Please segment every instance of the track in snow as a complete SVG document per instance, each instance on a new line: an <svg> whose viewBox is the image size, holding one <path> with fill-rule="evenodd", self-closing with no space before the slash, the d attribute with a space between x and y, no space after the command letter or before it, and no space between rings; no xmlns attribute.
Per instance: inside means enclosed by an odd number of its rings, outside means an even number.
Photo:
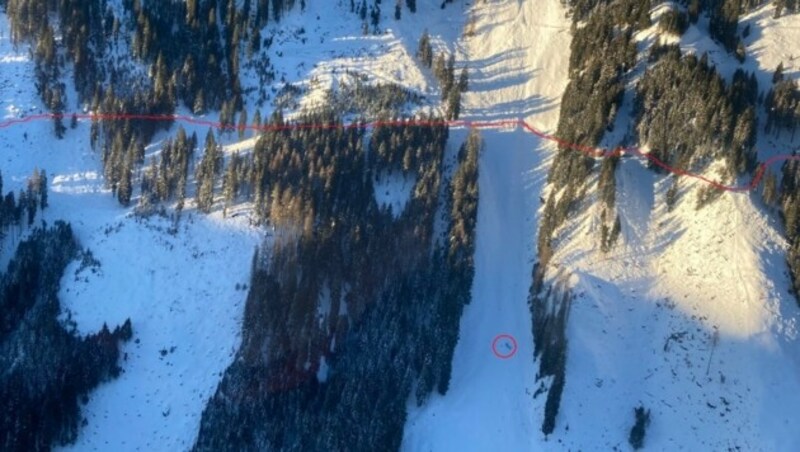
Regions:
<svg viewBox="0 0 800 452"><path fill-rule="evenodd" d="M594 158L605 158L627 154L633 154L650 161L654 165L674 174L700 180L720 190L732 192L749 192L758 187L768 167L778 162L790 160L800 161L800 156L787 154L776 155L759 164L751 181L743 185L726 185L699 174L671 166L651 154L636 147L622 147L612 150L569 142L535 128L522 119L487 121L452 120L448 121L405 120L340 123L299 124L290 122L282 125L229 125L185 115L139 114L43 113L0 122L0 129L34 121L72 118L108 121L119 120L141 120L159 122L177 121L197 125L204 125L212 128L233 131L237 130L270 131L303 129L370 128L382 126L438 126L463 127L479 129L497 129L517 126L541 138L556 144L561 148L575 150Z"/></svg>

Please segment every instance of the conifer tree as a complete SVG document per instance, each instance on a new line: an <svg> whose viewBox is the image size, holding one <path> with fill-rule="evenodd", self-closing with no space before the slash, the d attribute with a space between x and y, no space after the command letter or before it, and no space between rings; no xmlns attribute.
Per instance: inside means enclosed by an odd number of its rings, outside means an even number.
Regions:
<svg viewBox="0 0 800 452"><path fill-rule="evenodd" d="M450 120L454 120L458 119L460 115L461 105L461 93L456 89L451 89L447 97L447 118Z"/></svg>
<svg viewBox="0 0 800 452"><path fill-rule="evenodd" d="M777 83L783 80L784 78L784 66L782 62L780 62L776 68L773 74L772 80L773 84Z"/></svg>
<svg viewBox="0 0 800 452"><path fill-rule="evenodd" d="M445 75L444 84L446 87L446 91L448 91L454 87L455 81L455 58L454 54L450 54L447 63L447 69Z"/></svg>
<svg viewBox="0 0 800 452"><path fill-rule="evenodd" d="M426 66L430 68L433 63L433 52L428 33L426 29L420 39L417 56L423 63Z"/></svg>
<svg viewBox="0 0 800 452"><path fill-rule="evenodd" d="M193 105L193 110L192 110L195 115L199 115L204 113L206 108L205 103L204 92L202 88L197 91Z"/></svg>
<svg viewBox="0 0 800 452"><path fill-rule="evenodd" d="M444 51L437 56L437 57L433 66L434 75L440 83L442 92L442 99L447 98L448 91L448 87L446 83L447 71L447 62L446 57Z"/></svg>
<svg viewBox="0 0 800 452"><path fill-rule="evenodd" d="M242 109L239 116L238 131L238 135L240 140L244 138L245 133L248 119L246 109Z"/></svg>
<svg viewBox="0 0 800 452"><path fill-rule="evenodd" d="M37 204L38 204L36 196L31 185L29 185L26 193L25 194L26 203L25 205L27 213L28 226L32 226L34 222L37 211Z"/></svg>
<svg viewBox="0 0 800 452"><path fill-rule="evenodd" d="M678 180L677 176L673 176L672 183L670 187L667 191L665 195L665 199L668 211L672 211L677 203L678 193Z"/></svg>
<svg viewBox="0 0 800 452"><path fill-rule="evenodd" d="M254 130L254 134L257 135L261 134L262 120L260 109L257 109L255 112L253 122Z"/></svg>
<svg viewBox="0 0 800 452"><path fill-rule="evenodd" d="M120 176L119 186L117 190L118 201L124 206L129 206L132 195L132 172L134 156L129 152L127 152L124 157L123 164Z"/></svg>
<svg viewBox="0 0 800 452"><path fill-rule="evenodd" d="M234 153L231 157L228 164L223 182L223 196L224 200L223 217L227 216L227 210L234 202L238 189L239 182L238 178L239 172L240 158L238 154Z"/></svg>
<svg viewBox="0 0 800 452"><path fill-rule="evenodd" d="M204 154L200 163L197 169L197 201L198 209L203 212L208 213L212 207L214 192L213 192L215 177L218 173L221 162L221 157L218 146L211 129L207 134Z"/></svg>
<svg viewBox="0 0 800 452"><path fill-rule="evenodd" d="M38 184L38 191L40 198L40 206L43 211L48 205L48 181L46 171L42 170L39 175ZM0 195L2 192L2 184L0 181Z"/></svg>
<svg viewBox="0 0 800 452"><path fill-rule="evenodd" d="M771 172L767 171L764 177L764 183L762 192L762 196L765 203L769 206L774 206L778 199L777 177Z"/></svg>
<svg viewBox="0 0 800 452"><path fill-rule="evenodd" d="M459 78L458 86L458 90L463 93L464 92L468 91L468 73L466 68L462 68Z"/></svg>

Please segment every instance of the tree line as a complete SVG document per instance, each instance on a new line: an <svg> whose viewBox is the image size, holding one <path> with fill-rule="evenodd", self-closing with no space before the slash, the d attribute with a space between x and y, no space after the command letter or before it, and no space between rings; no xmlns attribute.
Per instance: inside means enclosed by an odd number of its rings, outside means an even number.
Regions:
<svg viewBox="0 0 800 452"><path fill-rule="evenodd" d="M430 41L430 37L426 29L421 37L418 45L417 58L427 67L433 69L434 75L439 82L441 90L441 98L445 106L446 118L451 121L459 118L461 110L461 97L463 92L467 91L468 87L468 73L466 67L462 68L457 80L455 70L455 57L452 53L447 57L446 52L442 52L434 58L434 52Z"/></svg>
<svg viewBox="0 0 800 452"><path fill-rule="evenodd" d="M627 73L635 66L637 51L633 36L636 31L650 27L650 1L630 0L605 1L601 0L570 0L573 23L573 37L570 49L569 81L562 97L559 120L556 133L563 141L589 147L597 147L606 132L612 130L623 98ZM540 366L537 381L552 375L552 384L546 390L542 382L538 394L547 391L542 431L546 436L554 431L565 381L567 345L566 329L572 295L557 279L551 284L545 284L545 276L554 252L557 231L585 197L595 164L593 157L566 146L559 146L548 175L549 193L543 207L537 239L537 261L534 265L528 299L533 320L534 358L539 360ZM613 247L620 233L620 221L614 210L616 160L609 158L603 162L598 180L599 198L603 205L601 216L601 250L606 251Z"/></svg>
<svg viewBox="0 0 800 452"><path fill-rule="evenodd" d="M612 129L624 93L625 75L635 65L636 47L633 37L634 31L650 26L648 4L634 0L624 0L601 7L594 5L589 8L588 4L576 3L576 8L582 4L592 12L597 6L599 12L588 15L585 26L575 29L570 51L569 82L562 97L561 108L556 135L567 142L588 146L596 146L607 131ZM548 176L548 182L552 184L551 194L546 201L539 227L537 250L539 264L534 279L534 286L541 288L544 272L553 253L552 241L556 230L566 219L568 214L582 199L586 190L585 183L589 178L594 167L594 159L573 149L561 146L557 153ZM614 188L613 172L602 172L605 196L613 196ZM573 20L577 21L584 16L578 8L573 13Z"/></svg>
<svg viewBox="0 0 800 452"><path fill-rule="evenodd" d="M253 259L250 288L245 309L242 346L204 412L195 449L243 448L289 450L394 450L400 448L409 397L422 404L433 390L443 394L449 388L450 368L463 306L469 302L473 265L474 228L477 212L477 163L481 140L473 134L459 153L458 166L448 184L443 164L447 127L400 125L375 129L369 149L385 149L381 154L365 160L366 151L359 143L365 131L356 128L279 133L299 139L307 133L307 161L321 160L320 168L329 168L332 174L321 180L312 172L292 170L292 157L271 161L270 177L277 177L290 193L305 191L308 201L296 219L275 221L276 210L269 210L270 221L278 226L272 250L259 249ZM414 158L408 170L416 182L406 208L397 216L377 205L371 188L376 175L390 167L399 170L410 148ZM435 216L445 211L448 225L442 238L434 234ZM300 218L314 218L307 231ZM323 361L328 375L321 376Z"/></svg>
<svg viewBox="0 0 800 452"><path fill-rule="evenodd" d="M101 383L119 377L119 343L131 339L132 331L129 320L112 331L105 325L99 332L81 337L68 322L59 321L61 310L58 298L59 284L67 265L82 253L69 224L57 221L52 227L36 228L18 247L5 272L0 275L0 365L4 370L0 378L0 395L4 408L0 418L0 447L4 450L47 450L76 441L79 428L89 422L82 416L80 401L85 401L90 391Z"/></svg>
<svg viewBox="0 0 800 452"><path fill-rule="evenodd" d="M797 82L784 76L784 71L783 64L780 63L773 74L773 85L770 89L765 97L764 105L767 113L767 119L764 132L778 134L783 131L788 131L791 135L793 141L800 119L800 90L798 87Z"/></svg>
<svg viewBox="0 0 800 452"><path fill-rule="evenodd" d="M692 171L701 171L708 161L721 157L727 162L728 177L732 178L752 170L755 165L756 114L758 95L758 85L754 75L738 68L729 87L709 62L706 54L699 58L693 54L682 56L679 46L653 47L651 58L652 65L637 84L634 109L636 128L640 141L649 145L652 155L671 166ZM655 171L661 170L651 164Z"/></svg>
<svg viewBox="0 0 800 452"><path fill-rule="evenodd" d="M47 178L46 171L36 168L28 179L24 189L20 190L16 196L14 191L8 191L3 197L3 179L2 172L0 172L0 251L3 247L3 240L6 236L10 228L15 227L22 229L33 225L37 211L45 209L48 205Z"/></svg>

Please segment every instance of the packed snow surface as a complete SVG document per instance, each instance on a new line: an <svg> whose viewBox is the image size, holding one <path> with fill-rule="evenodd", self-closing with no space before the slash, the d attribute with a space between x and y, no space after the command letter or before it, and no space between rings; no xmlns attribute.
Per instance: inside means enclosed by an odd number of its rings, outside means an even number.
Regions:
<svg viewBox="0 0 800 452"><path fill-rule="evenodd" d="M683 184L676 209L668 213L663 200L670 181L647 170L636 159L624 159L617 171L617 208L623 228L619 245L607 254L599 252L599 211L585 208L561 232L553 269L568 275L576 297L569 321L566 384L555 432L547 439L540 433L545 396L534 397L538 364L533 359L530 315L527 299L535 253L537 216L554 147L518 129L484 131L485 149L480 158L480 193L472 303L464 310L449 393L434 396L421 408L410 402L402 449L410 451L450 451L605 450L626 448L635 405L652 410L645 446L654 450L800 450L795 414L800 402L800 354L797 305L787 289L785 246L777 216L751 195L727 194L702 210L694 210L698 184ZM66 269L60 293L64 314L85 335L131 318L135 339L123 345L123 375L93 391L83 411L88 421L72 450L186 450L192 446L203 407L239 345L239 331L252 251L265 234L249 225L247 206L241 206L224 220L219 211L205 217L188 209L179 220L156 216L139 221L117 203L104 185L99 155L89 147L86 122L55 141L51 122L33 122L0 132L0 161L6 189L19 189L36 166L48 170L51 205L36 221L69 220L80 242L100 263L83 269L77 261ZM431 70L420 65L414 56L421 31L429 30L436 51L453 51L470 72L470 91L464 94L463 120L523 119L541 130L553 132L558 120L559 102L567 81L571 23L560 0L500 0L487 2L455 2L442 11L437 2L420 2L417 14L395 22L386 6L382 19L383 33L364 35L348 8L310 1L303 16L294 12L262 33L276 32L275 44L266 51L281 78L303 89L297 106L314 106L348 71L366 75L370 82L396 82L427 98L425 106L437 105L439 92ZM798 75L792 44L800 39L798 16L773 19L768 7L743 17L742 26L751 25L744 68L755 71L763 91L775 66L782 60L790 78ZM7 17L0 17L0 119L42 112L26 47L11 45ZM727 78L738 66L706 36L703 20L677 41L685 51L707 52ZM399 214L414 182L398 174L378 176L375 197ZM492 351L493 340L503 333L514 337L519 347L511 358L501 360ZM229 135L221 138L228 152L252 149L252 136L240 141ZM759 147L787 153L787 140L760 138ZM657 39L656 27L638 35L642 52ZM11 234L1 255L3 267L22 234ZM243 86L258 85L258 74L245 67ZM147 153L153 155L167 134L160 134ZM466 136L459 130L451 135L451 148ZM76 109L74 92L69 94L70 107ZM189 127L202 138L206 129Z"/></svg>
<svg viewBox="0 0 800 452"><path fill-rule="evenodd" d="M550 144L520 129L510 131L483 131L485 146L479 162L479 197L474 279L471 304L466 307L461 322L460 337L455 352L450 390L445 396L434 395L421 409L411 401L403 445L406 451L519 451L540 449L543 397L533 400L537 367L534 363L530 313L527 300L535 251L536 215L552 152ZM566 83L570 40L568 19L559 1L537 2L502 1L477 4L475 11L479 35L459 43L471 69L470 91L465 97L466 119L522 119L539 128L552 132L558 121L558 103ZM493 339L502 334L512 335L518 344L517 352L509 359L499 359L492 350Z"/></svg>
<svg viewBox="0 0 800 452"><path fill-rule="evenodd" d="M797 305L790 293L785 261L786 248L777 216L752 195L727 193L703 210L695 210L698 183L684 183L677 208L667 213L663 198L671 180L647 170L639 160L625 158L617 171L617 208L622 222L622 244L606 254L600 252L599 209L580 209L561 232L552 272L567 275L576 297L569 320L566 384L554 434L545 439L541 433L544 397L534 398L537 364L532 359L529 311L526 303L536 225L529 217L538 210L551 150L531 137L493 131L484 133L487 148L481 159L475 279L472 304L466 308L454 360L450 391L419 408L411 401L403 448L410 451L557 450L625 450L634 420L633 408L641 405L652 411L645 446L653 450L799 450L800 437L793 423L800 400L800 354ZM544 130L553 130L558 116L558 99L566 81L568 34L560 35L569 25L559 2L494 2L476 7L480 37L462 45L474 72L465 110L473 115L503 119L521 117ZM786 45L796 33L797 17L786 18L776 25L763 9L743 19L752 25L744 69L756 72L762 87L779 61L794 61ZM706 52L728 79L738 64L707 37L706 18L679 39L683 51ZM501 361L492 352L492 341L499 334L513 334L520 346L513 358ZM642 53L658 38L656 27L640 34ZM625 126L632 98L628 93L617 125ZM778 147L787 143L762 137L758 145ZM786 145L774 152L790 152Z"/></svg>

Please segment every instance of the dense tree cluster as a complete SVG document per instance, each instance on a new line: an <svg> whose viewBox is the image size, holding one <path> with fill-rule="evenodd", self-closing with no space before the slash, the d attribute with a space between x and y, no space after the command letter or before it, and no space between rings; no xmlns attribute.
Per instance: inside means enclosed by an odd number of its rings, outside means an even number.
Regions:
<svg viewBox="0 0 800 452"><path fill-rule="evenodd" d="M151 159L147 169L143 172L141 180L141 194L138 207L141 213L146 213L159 202L177 201L176 210L182 210L187 192L187 184L191 163L194 159L194 155L198 140L195 134L188 136L182 127L179 127L175 138L166 140L158 156ZM206 141L206 149L213 148L212 152L217 151L213 134L209 131ZM200 168L208 164L204 162L198 168L198 186L206 180L205 174ZM217 158L215 173L210 175L212 179L219 171L220 162Z"/></svg>
<svg viewBox="0 0 800 452"><path fill-rule="evenodd" d="M98 89L92 101L93 109L97 113L112 116L113 120L93 119L90 128L90 142L93 147L100 150L106 184L123 205L128 205L132 197L133 175L137 167L145 162L145 145L159 129L170 127L172 120L157 122L134 118L138 115L149 115L154 111L161 114L171 113L173 108L169 105L159 107L150 103L146 96L137 95L132 98L121 98L116 96L112 88L104 92Z"/></svg>
<svg viewBox="0 0 800 452"><path fill-rule="evenodd" d="M210 211L214 200L214 188L217 178L222 174L223 162L221 147L217 144L212 131L210 129L207 134L205 144L203 156L197 168L196 176L197 186L196 201L199 210L206 213ZM188 172L188 166L183 166L185 167Z"/></svg>
<svg viewBox="0 0 800 452"><path fill-rule="evenodd" d="M782 176L779 190L775 190L775 187L767 187L768 180L765 184L765 198L779 198L780 206L789 248L787 258L795 295L800 305L800 162L793 160L789 160L784 163L782 170Z"/></svg>
<svg viewBox="0 0 800 452"><path fill-rule="evenodd" d="M727 51L734 53L741 62L744 58L744 45L741 38L747 34L747 29L741 35L738 28L740 16L765 3L767 0L688 0L683 2L688 6L688 14L690 22L696 23L701 13L707 14L709 18L709 35L724 46ZM777 0L776 5L776 15L780 15L780 11L785 0ZM793 3L797 0L787 0Z"/></svg>
<svg viewBox="0 0 800 452"><path fill-rule="evenodd" d="M365 34L369 32L370 25L374 33L380 32L381 8L382 0L350 0L349 4L351 12L356 14L363 23L362 28ZM417 4L416 0L395 0L393 16L395 20L401 20L402 16L403 4L404 2L410 12L415 13ZM442 0L439 8L444 9L446 5L453 2L453 0Z"/></svg>
<svg viewBox="0 0 800 452"><path fill-rule="evenodd" d="M784 221L786 235L789 246L787 258L795 296L800 304L800 194L800 164L795 160L787 160L782 168L782 175L779 187L776 175L769 171L765 172L762 190L763 199L768 206L779 205L781 215ZM777 134L784 130L790 131L792 141L800 118L800 93L795 82L785 79L783 75L783 68L781 63L776 70L773 77L774 86L767 95L765 101L765 107L767 111L766 131Z"/></svg>
<svg viewBox="0 0 800 452"><path fill-rule="evenodd" d="M652 5L651 0L562 0L569 8L574 22L579 22L587 19L596 12L601 12L601 14L612 14L619 18L625 18L625 20L633 20L637 22L641 28L647 28L650 24L649 12Z"/></svg>
<svg viewBox="0 0 800 452"><path fill-rule="evenodd" d="M790 132L793 140L796 131L800 122L800 92L796 81L784 78L782 72L782 65L776 70L773 78L775 82L773 86L765 97L765 108L767 112L766 133L773 132L777 134L784 130Z"/></svg>
<svg viewBox="0 0 800 452"><path fill-rule="evenodd" d="M679 36L683 35L689 25L689 18L688 14L676 8L670 8L665 12L663 13L659 20L659 27L662 31Z"/></svg>
<svg viewBox="0 0 800 452"><path fill-rule="evenodd" d="M615 172L619 162L619 157L613 156L604 159L601 165L601 169L598 179L598 190L600 202L602 203L600 221L600 226L601 232L600 239L602 251L606 252L613 248L616 243L621 232L621 224L618 214L610 227L609 225L610 213L614 211L616 190L616 183Z"/></svg>
<svg viewBox="0 0 800 452"><path fill-rule="evenodd" d="M328 90L326 102L333 110L345 115L363 115L367 117L376 118L401 115L407 106L415 106L421 104L423 98L418 94L395 83L379 83L375 85L369 83L361 77L354 74L352 82L340 81L336 90Z"/></svg>
<svg viewBox="0 0 800 452"><path fill-rule="evenodd" d="M434 154L439 152L442 145L440 139L434 142L425 142L424 135L426 128L410 127L404 124L404 120L396 123L376 128L370 139L369 151L370 167L379 173L383 172L402 171L406 174L416 172L421 163L430 161Z"/></svg>
<svg viewBox="0 0 800 452"><path fill-rule="evenodd" d="M740 44L740 38L738 34L738 22L739 16L742 11L741 0L716 0L708 3L707 9L710 17L709 28L709 35L718 41L730 52L734 52ZM700 2L702 6L706 2Z"/></svg>
<svg viewBox="0 0 800 452"><path fill-rule="evenodd" d="M641 406L634 408L635 422L629 433L629 443L634 450L643 449L646 430L650 423L650 410Z"/></svg>
<svg viewBox="0 0 800 452"><path fill-rule="evenodd" d="M794 14L800 10L800 3L796 0L775 0L775 10L774 17L777 18L781 17L785 13L790 14Z"/></svg>
<svg viewBox="0 0 800 452"><path fill-rule="evenodd" d="M671 166L699 171L711 159L725 157L731 177L754 167L755 159L754 149L756 134L756 106L758 95L758 86L754 75L737 69L730 86L726 87L724 80L709 63L706 56L699 58L692 54L682 57L677 45L656 50L658 55L656 64L647 71L638 84L635 105L636 122L640 140L651 148L651 154Z"/></svg>
<svg viewBox="0 0 800 452"><path fill-rule="evenodd" d="M612 127L624 92L624 76L635 64L636 48L632 33L641 25L643 16L649 14L644 3L631 0L622 0L606 6L592 3L590 10L598 10L586 19L586 24L575 30L571 46L570 63L570 80L563 95L558 126L556 135L566 142L589 146L598 144L605 132ZM584 182L588 179L594 164L593 159L571 148L563 148L557 153L548 176L548 181L553 184L553 190L545 205L539 229L537 251L539 259L533 285L539 288L552 252L552 238L555 231L566 219L567 215L582 197L585 190ZM581 17L580 10L576 8L573 12L573 19L577 21ZM613 190L613 185L606 183L606 193ZM605 177L604 181L609 182L613 177ZM554 192L561 192L557 199Z"/></svg>
<svg viewBox="0 0 800 452"><path fill-rule="evenodd" d="M574 297L567 287L564 281L560 281L543 292L532 287L530 292L528 301L533 321L532 326L534 341L534 359L539 358L539 369L536 379L541 380L547 377L553 377L552 381L545 403L544 419L541 429L546 436L555 431L556 419L565 382L568 341L566 333L570 308Z"/></svg>
<svg viewBox="0 0 800 452"><path fill-rule="evenodd" d="M460 164L453 177L450 213L451 223L450 233L451 251L458 251L458 255L450 254L451 266L459 266L472 267L474 252L474 233L477 219L478 191L478 160L482 147L481 139L476 129L472 129L464 146L460 149L459 156Z"/></svg>
<svg viewBox="0 0 800 452"><path fill-rule="evenodd" d="M598 188L600 200L606 208L613 209L615 205L616 185L615 171L619 163L619 157L617 156L606 157L602 162L598 182Z"/></svg>
<svg viewBox="0 0 800 452"><path fill-rule="evenodd" d="M664 13L660 20L659 26L666 31L680 35L690 23L696 23L701 13L705 13L709 18L709 30L711 37L718 41L730 52L736 52L738 57L743 47L738 31L738 20L741 15L765 3L767 0L682 0L677 2L687 9L685 13L673 8ZM565 0L566 4L570 6L573 17L576 21L582 21L592 17L594 12L606 11L609 5L621 6L619 14L637 21L640 27L645 27L650 25L649 12L652 6L661 2L648 0L630 0L626 1L612 0ZM792 12L796 11L797 0L776 0L776 17L780 15L784 10Z"/></svg>
<svg viewBox="0 0 800 452"><path fill-rule="evenodd" d="M434 53L430 41L430 37L426 29L420 39L418 47L417 56L424 65L433 69L434 75L437 79L441 88L441 98L445 104L446 118L452 120L459 118L461 107L461 94L468 89L468 75L466 67L462 69L457 80L456 78L455 65L455 57L452 53L448 56L445 51L441 53L434 59Z"/></svg>
<svg viewBox="0 0 800 452"><path fill-rule="evenodd" d="M607 128L613 123L624 89L624 74L635 65L636 47L632 37L637 26L621 14L630 2L622 2L591 16L583 27L576 29L571 45L569 70L570 80L562 99L561 113L558 126L558 136L569 142L593 145L598 142Z"/></svg>
<svg viewBox="0 0 800 452"><path fill-rule="evenodd" d="M33 225L37 211L45 209L48 205L47 176L45 170L34 169L33 173L28 179L25 189L19 191L16 196L12 190L3 196L3 177L0 171L0 250L3 250L3 240L11 227L21 228Z"/></svg>
<svg viewBox="0 0 800 452"><path fill-rule="evenodd" d="M0 398L4 408L0 418L0 450L48 450L55 446L75 441L80 425L87 422L81 415L79 401L100 383L116 377L121 370L117 364L119 356L118 342L130 339L132 333L129 321L112 332L104 325L98 333L82 337L74 331L65 329L65 324L59 320L60 310L58 298L59 282L67 264L78 256L79 248L68 224L57 222L53 227L34 230L28 238L20 244L5 273L0 276L0 367L4 370L0 376Z"/></svg>
<svg viewBox="0 0 800 452"><path fill-rule="evenodd" d="M5 0L6 11L11 23L12 38L16 43L30 39L35 40L35 57L40 93L45 95L51 82L56 82L64 61L58 61L58 50L55 38L56 30L63 38L61 42L68 58L74 63L75 86L78 92L85 96L90 95L97 81L103 79L106 72L99 63L115 26L113 15L104 0ZM56 18L57 30L50 24L51 12ZM63 86L54 89L61 89L63 94Z"/></svg>
<svg viewBox="0 0 800 452"><path fill-rule="evenodd" d="M255 256L245 313L242 347L204 413L195 450L241 449L298 450L394 450L400 447L409 396L422 403L431 391L446 392L461 312L469 298L473 268L474 226L477 213L477 160L480 149L479 137L472 135L459 154L459 164L449 185L443 183L443 157L447 128L398 124L376 128L370 142L369 161L361 144L365 130L358 128L339 128L265 133L260 140L264 151L256 152L256 190L266 193L289 193L286 204L301 203L293 219L280 212L290 206L272 207L267 216L276 227L277 242L270 253L260 249ZM385 171L400 171L404 160L409 160L407 171L416 180L409 203L399 216L377 206L373 193L373 180ZM447 241L434 236L435 217L448 211ZM304 168L291 149L302 146ZM326 376L318 377L322 365L327 366ZM286 230L301 229L287 238ZM308 230L304 218L311 218Z"/></svg>
<svg viewBox="0 0 800 452"><path fill-rule="evenodd" d="M462 68L458 79L456 79L455 68L455 58L452 53L448 58L444 53L440 53L433 66L434 74L439 82L441 88L442 98L445 103L446 113L447 119L458 119L461 107L461 94L468 89L468 77L466 68Z"/></svg>
<svg viewBox="0 0 800 452"><path fill-rule="evenodd" d="M61 0L57 1L41 0L5 0L6 12L11 24L11 37L14 42L31 41L34 45L34 58L37 91L46 107L55 113L63 113L66 106L66 87L60 78L64 65L63 56L60 56L56 36L57 32L63 37L60 41L66 55L74 64L74 77L75 87L79 94L88 95L105 73L99 63L110 29L104 1ZM54 122L56 136L61 138L66 130L60 117L55 117ZM57 14L57 30L50 23L51 13Z"/></svg>
<svg viewBox="0 0 800 452"><path fill-rule="evenodd" d="M154 84L171 84L175 96L199 113L209 109L219 109L224 100L240 96L239 78L239 46L247 37L250 14L250 2L245 2L242 9L237 9L234 0L164 2L124 0L123 5L136 18L133 32L132 53L136 58L155 64Z"/></svg>
<svg viewBox="0 0 800 452"><path fill-rule="evenodd" d="M637 0L577 0L568 2L572 7L574 35L571 46L569 72L570 80L564 92L556 135L565 142L587 147L596 146L607 131L612 129L624 93L625 75L634 66L636 57L636 44L633 38L634 31L651 25L649 14L650 2ZM540 358L539 378L554 376L545 405L545 419L541 429L546 435L553 431L564 384L567 342L566 337L566 324L572 296L565 287L544 284L545 273L554 252L554 234L583 198L594 163L592 158L571 148L562 147L556 155L548 177L551 188L540 219L537 246L538 261L534 264L529 299L533 320L535 356ZM603 165L599 181L600 197L604 204L601 222L601 245L604 250L610 249L620 234L620 226L618 217L609 225L614 203L616 159L609 159Z"/></svg>
<svg viewBox="0 0 800 452"><path fill-rule="evenodd" d="M123 0L121 12L110 7L105 0L4 0L12 28L14 42L29 40L33 45L38 90L46 106L57 114L65 111L67 90L61 78L67 60L74 65L74 81L79 101L90 105L93 112L104 115L170 115L181 102L197 113L219 108L221 123L232 125L237 113L242 117L244 108L239 77L242 48L250 55L262 47L261 30L269 20L275 21L298 3L293 0L190 0L183 2L164 2L148 0ZM93 122L91 132L91 144L102 151L106 182L124 205L130 202L132 182L129 177L143 161L143 147L159 128L171 126L171 121L159 122L120 118ZM127 35L131 35L131 52L136 59L150 66L145 78L128 63L112 56L109 50L125 43ZM255 64L261 64L262 84L270 83L269 73L274 75L268 60L256 59ZM60 137L66 132L61 116L55 118L55 133ZM262 44L269 45L271 38L266 38Z"/></svg>

